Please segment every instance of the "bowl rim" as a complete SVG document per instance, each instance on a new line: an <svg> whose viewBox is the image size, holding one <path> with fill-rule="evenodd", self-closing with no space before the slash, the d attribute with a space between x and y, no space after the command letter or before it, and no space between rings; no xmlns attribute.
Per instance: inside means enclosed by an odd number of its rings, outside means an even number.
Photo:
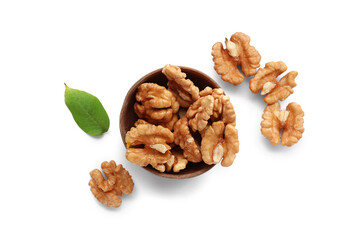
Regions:
<svg viewBox="0 0 360 240"><path fill-rule="evenodd" d="M196 177L203 174L212 168L217 164L210 165L204 164L204 166L198 170L193 172L187 173L181 173L181 170L179 173L169 172L160 172L155 169L151 166L146 166L142 168L158 176L171 179L184 179ZM122 129L122 117L125 111L124 103L128 101L131 97L132 93L130 91L134 86L139 85L145 82L154 75L162 71L163 68L159 68L154 70L147 74L142 77L131 86L126 95L123 102L120 113L119 122L120 133L122 141L126 148L125 136L127 131L124 129ZM193 72L198 75L205 79L217 88L222 88L219 84L208 75L196 69L190 67L182 66L178 66L181 70L187 74L189 72Z"/></svg>

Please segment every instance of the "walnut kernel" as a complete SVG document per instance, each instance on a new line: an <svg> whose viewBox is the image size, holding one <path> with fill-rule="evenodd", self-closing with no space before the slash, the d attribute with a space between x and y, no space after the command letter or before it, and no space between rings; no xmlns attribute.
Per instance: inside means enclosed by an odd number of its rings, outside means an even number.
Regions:
<svg viewBox="0 0 360 240"><path fill-rule="evenodd" d="M287 66L283 62L272 62L266 63L265 68L259 69L254 78L250 80L250 88L253 93L258 93L261 89L261 95L266 95L263 100L268 104L273 104L277 102L277 101L281 101L285 100L288 96L294 92L293 88L296 86L295 79L298 73L296 71L292 71L288 73L278 81L275 79L280 75L287 70Z"/></svg>
<svg viewBox="0 0 360 240"><path fill-rule="evenodd" d="M231 166L235 158L235 154L239 151L238 133L233 124L228 124L225 126L224 122L218 121L209 126L204 133L201 145L201 152L203 157L203 161L207 164L216 164L221 161L222 166Z"/></svg>
<svg viewBox="0 0 360 240"><path fill-rule="evenodd" d="M122 200L118 195L122 196L125 194L131 194L134 186L133 180L127 170L120 165L122 164L116 165L115 161L111 161L109 162L104 162L100 165L107 179L106 181L100 171L101 170L95 169L90 172L91 179L89 183L91 190L93 194L101 203L105 204L109 207L120 207Z"/></svg>
<svg viewBox="0 0 360 240"><path fill-rule="evenodd" d="M214 64L214 68L216 72L220 75L221 75L222 80L223 80L230 83L234 85L238 85L242 83L244 79L244 77L240 72L237 67L237 63L235 59L224 49L222 43L218 42L213 45L212 49L212 53Z"/></svg>
<svg viewBox="0 0 360 240"><path fill-rule="evenodd" d="M264 136L274 145L279 144L280 140L280 131L283 130L281 138L281 144L286 146L290 146L298 142L301 138L304 131L303 125L304 121L303 119L304 113L302 110L300 105L296 103L291 103L287 106L286 111L281 111L279 102L269 105L265 108L263 116L263 120L261 123L261 131Z"/></svg>
<svg viewBox="0 0 360 240"><path fill-rule="evenodd" d="M182 72L180 68L176 66L168 64L163 68L162 73L167 77L168 81L168 84L169 90L173 93L177 100L180 104L181 107L189 107L192 103L198 99L199 99L199 91L198 87L196 87L192 81L188 79L186 79L186 74Z"/></svg>
<svg viewBox="0 0 360 240"><path fill-rule="evenodd" d="M157 124L162 123L168 123L173 117L173 115L177 113L179 109L179 104L176 99L171 92L164 87L158 85L154 83L144 83L139 86L136 95L136 99L138 102L134 104L134 109L137 115L141 118L146 120L151 123Z"/></svg>
<svg viewBox="0 0 360 240"><path fill-rule="evenodd" d="M192 135L188 126L188 121L186 117L184 117L179 120L176 123L174 127L174 140L175 144L179 145L180 147L183 151L184 156L188 161L193 162L200 162L202 159L201 153L199 147L196 143Z"/></svg>
<svg viewBox="0 0 360 240"><path fill-rule="evenodd" d="M270 62L265 64L265 68L260 68L255 75L250 81L249 86L250 90L254 93L258 93L263 87L266 83L271 82L275 84L277 83L277 82L276 78L280 75L287 70L287 68L286 64L281 61L277 62Z"/></svg>
<svg viewBox="0 0 360 240"><path fill-rule="evenodd" d="M181 171L182 170L186 168L188 161L184 156L184 154L179 151L173 150L171 151L173 155L174 156L173 161L167 161L169 162L165 163L165 167L167 172L170 172L171 170L176 173Z"/></svg>
<svg viewBox="0 0 360 240"><path fill-rule="evenodd" d="M196 101L189 107L186 115L189 120L189 124L191 127L193 131L202 131L207 125L211 115L213 114L214 102L214 98L210 95L203 97L200 98Z"/></svg>
<svg viewBox="0 0 360 240"><path fill-rule="evenodd" d="M264 98L264 101L268 104L272 104L277 102L278 101L282 101L284 100L295 91L292 89L298 85L295 83L295 79L298 74L296 71L292 71L288 73L282 78L280 80L273 89L270 90Z"/></svg>
<svg viewBox="0 0 360 240"><path fill-rule="evenodd" d="M233 57L238 60L237 61L238 65L240 65L242 71L246 77L250 76L255 75L256 71L256 70L260 65L261 56L258 52L254 47L250 45L250 37L244 33L238 32L234 34L231 37L229 42L234 43L230 45L230 48L235 48L236 50L237 51L232 50ZM228 42L227 40L226 38L226 42ZM228 51L230 51L229 48Z"/></svg>
<svg viewBox="0 0 360 240"><path fill-rule="evenodd" d="M142 120L135 123L136 127L133 127L127 132L125 140L127 144L127 149L126 158L130 161L141 166L146 166L149 164L153 166L154 168L167 162L172 156L170 152L171 147L169 146L174 140L174 134L167 128L160 126L156 126L148 123ZM144 145L144 148L130 148L133 146L138 146L140 145Z"/></svg>
<svg viewBox="0 0 360 240"><path fill-rule="evenodd" d="M212 53L214 64L215 62L214 68L217 73L222 76L223 80L236 85L240 84L244 81L244 76L240 72L237 67L238 64L246 77L250 76L255 75L257 69L260 65L261 56L258 52L254 47L250 45L250 37L243 33L237 32L231 36L230 40L225 39L226 50L223 49L223 45L219 42L215 43L212 48Z"/></svg>

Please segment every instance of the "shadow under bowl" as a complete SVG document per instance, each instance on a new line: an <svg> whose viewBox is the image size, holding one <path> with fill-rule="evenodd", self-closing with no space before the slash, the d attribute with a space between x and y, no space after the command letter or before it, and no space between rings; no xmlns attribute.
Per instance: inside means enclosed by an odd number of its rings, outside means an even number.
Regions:
<svg viewBox="0 0 360 240"><path fill-rule="evenodd" d="M134 110L134 105L136 101L135 96L138 88L141 84L146 83L156 83L162 86L167 87L168 80L162 72L162 67L144 76L133 85L128 92L124 100L120 115L120 131L123 142L126 148L125 136L127 132L133 127L135 122L139 119ZM160 172L150 166L151 165L143 168L154 174L158 175L162 177L176 179L183 179L198 176L206 172L211 169L215 165L208 165L203 162L197 163L189 162L186 168L177 173L171 172ZM179 66L181 68L182 72L186 73L188 79L191 79L200 91L209 86L213 88L220 88L220 86L211 78L207 75L195 69L187 67Z"/></svg>

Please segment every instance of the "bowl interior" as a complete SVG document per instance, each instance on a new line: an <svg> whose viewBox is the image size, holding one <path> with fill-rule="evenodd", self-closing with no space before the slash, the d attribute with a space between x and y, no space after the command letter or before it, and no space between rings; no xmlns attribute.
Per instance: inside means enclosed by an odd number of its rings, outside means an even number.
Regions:
<svg viewBox="0 0 360 240"><path fill-rule="evenodd" d="M134 110L134 105L136 101L135 96L138 88L141 84L146 83L156 83L162 86L167 87L168 80L162 72L162 67L148 74L143 77L132 86L125 97L121 111L120 118L120 131L123 142L126 147L125 136L127 132L133 127L138 118ZM211 169L215 165L208 165L203 162L197 163L193 163L189 162L186 168L178 173L168 172L161 173L155 169L150 166L143 167L148 171L160 176L168 178L181 179L193 177L197 176ZM180 66L181 70L186 73L188 79L191 79L200 91L209 86L213 88L221 88L218 84L207 75L195 69L187 67Z"/></svg>

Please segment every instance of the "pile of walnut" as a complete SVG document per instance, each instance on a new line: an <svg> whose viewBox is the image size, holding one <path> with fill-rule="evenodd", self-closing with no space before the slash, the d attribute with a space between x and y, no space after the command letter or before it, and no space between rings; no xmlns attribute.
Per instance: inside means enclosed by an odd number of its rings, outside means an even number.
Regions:
<svg viewBox="0 0 360 240"><path fill-rule="evenodd" d="M168 80L168 89L153 83L145 83L139 86L136 95L135 111L139 119L127 133L125 139L127 146L126 158L131 162L143 166L149 165L161 172L178 172L186 168L188 162L197 163L203 161L207 164L216 164L221 161L222 166L231 166L239 149L238 133L235 127L236 123L236 117L234 109L229 97L225 95L222 89L214 89L207 87L201 92L179 67L167 64L162 71ZM201 136L201 140L197 141L196 135Z"/></svg>
<svg viewBox="0 0 360 240"><path fill-rule="evenodd" d="M264 111L263 120L261 123L261 132L273 145L277 145L280 141L280 131L283 130L281 138L281 145L290 146L300 140L304 131L303 125L304 121L303 119L304 113L298 103L290 103L284 111L281 111L279 101L283 101L294 92L293 88L296 87L295 79L298 74L296 71L289 72L278 81L277 78L288 69L284 62L272 62L266 63L264 68L259 69L261 57L259 53L254 47L250 45L250 37L243 33L237 32L231 36L230 40L225 39L226 50L220 42L215 43L212 48L212 53L214 64L214 69L221 77L225 81L235 85L241 84L244 79L243 73L246 77L255 76L250 79L249 86L250 90L256 94L261 90L261 95L265 95L264 101L268 104ZM240 66L242 73L239 71L238 66Z"/></svg>
<svg viewBox="0 0 360 240"><path fill-rule="evenodd" d="M116 165L115 161L106 162L106 161L101 164L102 169L107 179L106 181L100 170L96 169L90 172L91 179L89 183L91 187L91 191L98 201L105 204L109 207L119 207L122 201L119 196L123 196L125 194L131 194L134 186L133 180L127 170L123 168L121 164Z"/></svg>

